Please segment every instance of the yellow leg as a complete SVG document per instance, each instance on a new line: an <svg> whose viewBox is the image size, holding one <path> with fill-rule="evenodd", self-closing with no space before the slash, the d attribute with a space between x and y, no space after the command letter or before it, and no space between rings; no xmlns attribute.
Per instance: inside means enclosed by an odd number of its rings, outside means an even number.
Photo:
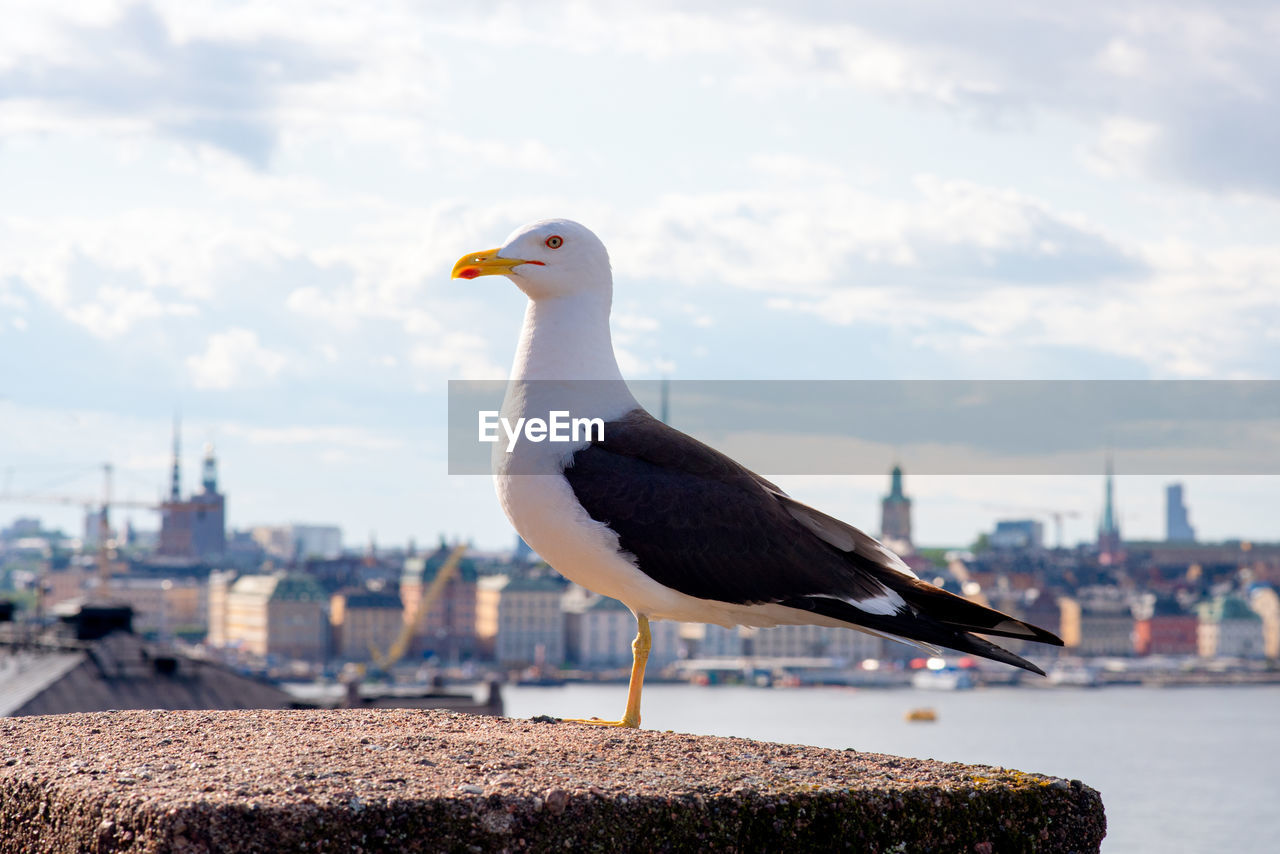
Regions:
<svg viewBox="0 0 1280 854"><path fill-rule="evenodd" d="M615 721L607 721L596 718L588 719L565 719L569 722L583 723L593 725L638 728L640 724L640 714L641 696L646 665L652 643L648 620L646 616L638 615L638 633L632 644L633 656L633 665L630 680L626 709L621 720Z"/></svg>

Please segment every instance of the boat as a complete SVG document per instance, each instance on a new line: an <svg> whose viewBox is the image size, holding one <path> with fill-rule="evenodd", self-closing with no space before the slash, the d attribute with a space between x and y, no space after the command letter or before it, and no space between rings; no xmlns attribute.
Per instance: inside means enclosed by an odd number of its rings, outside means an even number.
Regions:
<svg viewBox="0 0 1280 854"><path fill-rule="evenodd" d="M936 722L937 718L937 714L935 709L931 707L921 707L910 709L905 715L906 722Z"/></svg>
<svg viewBox="0 0 1280 854"><path fill-rule="evenodd" d="M916 689L929 690L967 690L975 687L975 682L969 671L957 668L946 667L939 669L922 669L915 672L911 678L911 686Z"/></svg>
<svg viewBox="0 0 1280 854"><path fill-rule="evenodd" d="M1082 662L1072 661L1061 661L1052 666L1047 675L1047 680L1049 684L1062 687L1098 687L1101 683L1101 671L1099 667Z"/></svg>

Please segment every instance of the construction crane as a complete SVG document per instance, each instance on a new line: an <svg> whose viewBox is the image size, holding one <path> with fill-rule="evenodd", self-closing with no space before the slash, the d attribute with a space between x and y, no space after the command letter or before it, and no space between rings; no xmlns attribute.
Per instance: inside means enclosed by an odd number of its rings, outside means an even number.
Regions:
<svg viewBox="0 0 1280 854"><path fill-rule="evenodd" d="M1005 512L1025 513L1040 516L1046 516L1052 519L1055 527L1056 548L1063 549L1063 518L1077 518L1081 516L1081 512L1071 509L1045 508L1032 506L1014 505L982 504L983 508Z"/></svg>
<svg viewBox="0 0 1280 854"><path fill-rule="evenodd" d="M379 670L386 672L405 655L414 637L422 631L426 615L431 607L443 592L447 584L457 573L462 559L468 547L463 543L454 547L428 587L422 592L416 605L412 617L404 622L399 635L384 655L370 642L370 651L375 664Z"/></svg>
<svg viewBox="0 0 1280 854"><path fill-rule="evenodd" d="M113 467L111 463L102 463L101 467L103 479L102 493L99 500L78 495L38 493L13 493L8 491L0 492L0 502L47 503L83 506L87 514L98 508L98 529L96 563L98 584L91 597L101 600L105 598L110 576L110 562L115 543L111 538L109 511L110 507L144 509L157 511L161 509L156 503L114 499L112 495ZM39 587L44 587L42 578Z"/></svg>

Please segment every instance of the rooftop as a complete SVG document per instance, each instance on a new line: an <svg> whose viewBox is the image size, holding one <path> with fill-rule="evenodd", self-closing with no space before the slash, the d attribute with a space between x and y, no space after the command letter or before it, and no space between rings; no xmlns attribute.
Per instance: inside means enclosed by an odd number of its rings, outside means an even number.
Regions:
<svg viewBox="0 0 1280 854"><path fill-rule="evenodd" d="M287 708L294 704L289 695L275 687L234 672L222 665L192 659L145 643L135 635L119 630L97 640L82 642L68 641L58 645L0 638L0 716L40 715L112 709L188 709Z"/></svg>

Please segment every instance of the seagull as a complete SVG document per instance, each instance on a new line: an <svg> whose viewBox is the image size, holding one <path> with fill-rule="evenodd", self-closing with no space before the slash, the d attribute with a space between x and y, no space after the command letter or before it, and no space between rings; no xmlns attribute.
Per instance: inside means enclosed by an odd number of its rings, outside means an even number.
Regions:
<svg viewBox="0 0 1280 854"><path fill-rule="evenodd" d="M452 278L506 275L529 299L501 414L512 423L546 416L555 409L601 422L603 429L566 442L540 441L527 431L511 446L494 444L495 493L518 534L559 573L585 588L623 602L634 614L638 627L626 708L620 720L580 719L577 723L638 728L645 666L651 646L651 619L765 627L801 623L850 628L932 649L946 647L1044 674L1038 666L974 633L1063 645L1053 633L947 592L918 578L899 556L860 529L808 506L727 456L651 416L634 398L621 375L611 341L612 272L606 247L591 230L568 219L548 219L517 228L500 248L464 255L452 269Z"/></svg>

